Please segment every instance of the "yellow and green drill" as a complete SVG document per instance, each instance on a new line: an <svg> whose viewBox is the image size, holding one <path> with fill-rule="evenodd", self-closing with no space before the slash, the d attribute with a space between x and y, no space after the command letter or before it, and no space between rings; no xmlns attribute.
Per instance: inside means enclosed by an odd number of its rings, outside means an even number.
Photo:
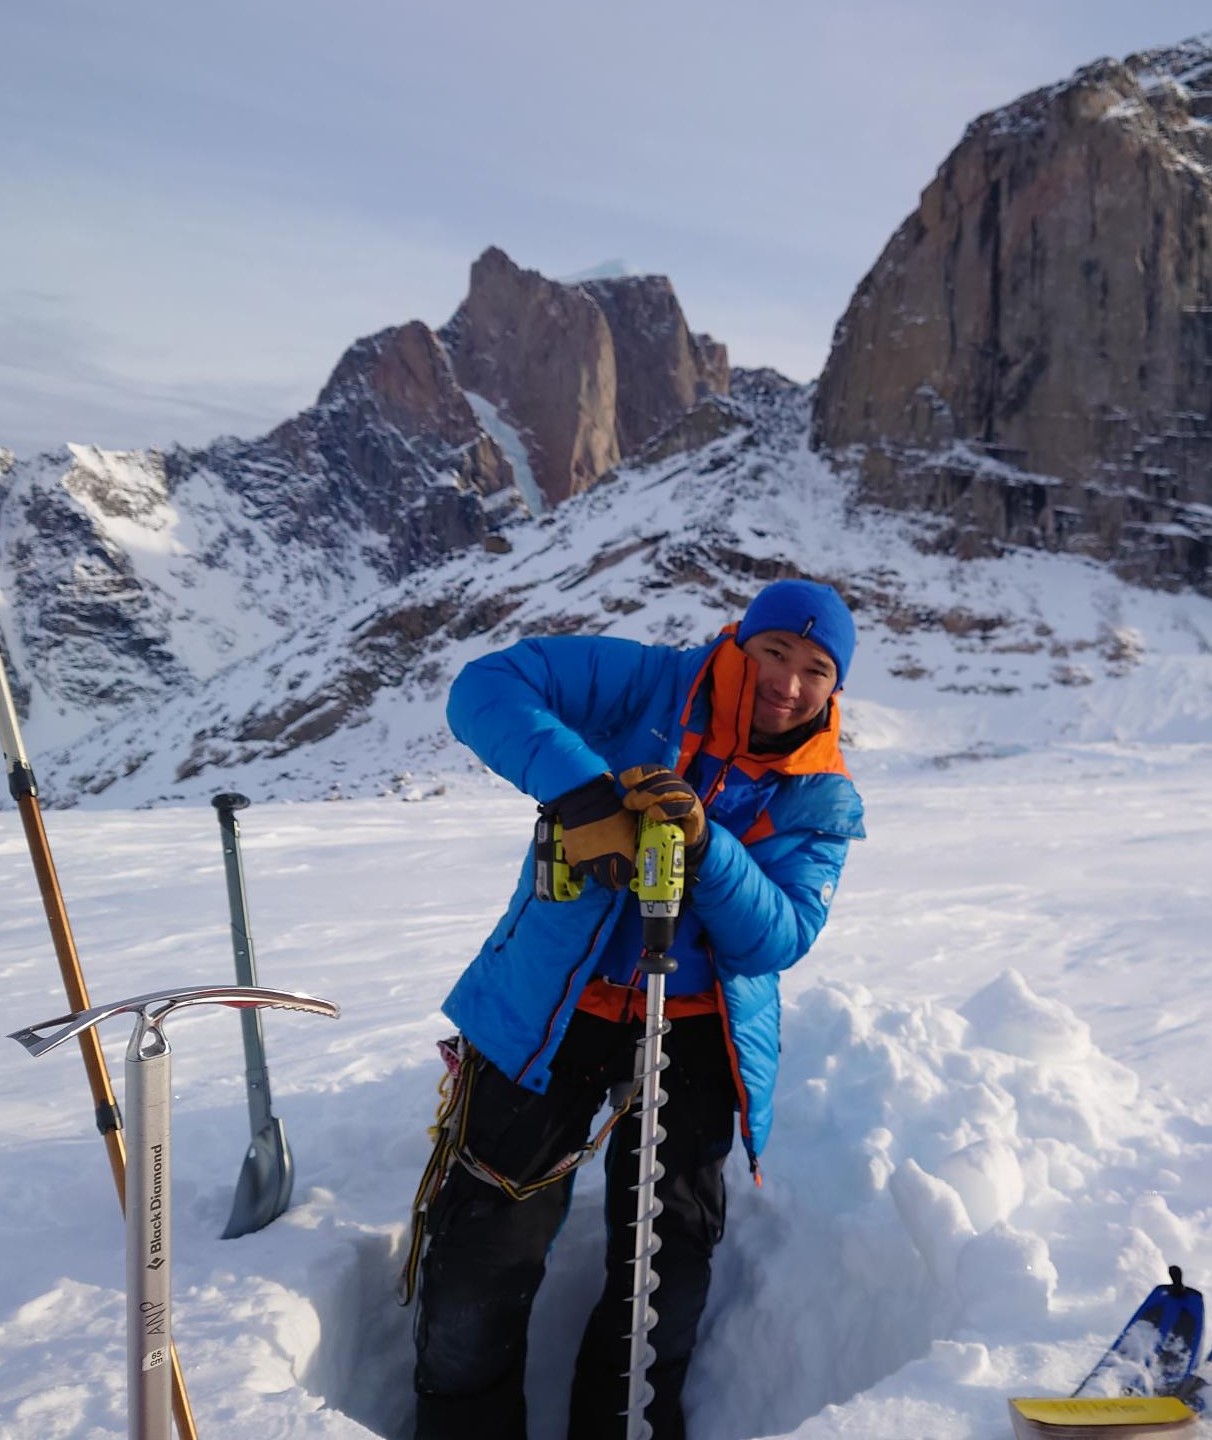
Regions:
<svg viewBox="0 0 1212 1440"><path fill-rule="evenodd" d="M637 895L641 910L644 954L648 961L658 958L665 962L657 972L642 962L641 968L652 973L671 973L676 964L667 953L672 945L685 885L685 846L682 828L676 823L657 821L644 815L639 823L635 872L629 888ZM541 901L572 901L581 895L585 881L575 876L563 846L563 828L557 816L541 812L535 828L535 891Z"/></svg>

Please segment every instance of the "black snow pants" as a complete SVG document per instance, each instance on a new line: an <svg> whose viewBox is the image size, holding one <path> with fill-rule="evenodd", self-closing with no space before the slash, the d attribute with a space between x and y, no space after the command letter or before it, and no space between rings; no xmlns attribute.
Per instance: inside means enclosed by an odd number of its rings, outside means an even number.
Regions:
<svg viewBox="0 0 1212 1440"><path fill-rule="evenodd" d="M431 1210L416 1326L417 1440L526 1440L526 1413L523 1389L528 1319L552 1243L571 1202L571 1175L518 1201L455 1164ZM723 1233L725 1208L723 1166L732 1143L736 1094L719 1016L697 1015L674 1020L664 1043L670 1062L661 1079L668 1098L659 1115L666 1134L658 1154L665 1171L656 1188L665 1210L654 1224L662 1245L655 1262L661 1284L654 1301L659 1319L648 1337L656 1353L647 1375L656 1392L646 1412L655 1440L683 1440L681 1395L709 1285L711 1252ZM642 1025L577 1012L556 1056L549 1090L541 1096L514 1084L481 1057L470 1099L467 1145L477 1158L520 1185L537 1178L584 1143L611 1084L632 1077ZM568 1440L620 1440L624 1435L631 1304L639 1124L634 1109L613 1130L606 1151L607 1254L604 1291L586 1326L575 1366Z"/></svg>

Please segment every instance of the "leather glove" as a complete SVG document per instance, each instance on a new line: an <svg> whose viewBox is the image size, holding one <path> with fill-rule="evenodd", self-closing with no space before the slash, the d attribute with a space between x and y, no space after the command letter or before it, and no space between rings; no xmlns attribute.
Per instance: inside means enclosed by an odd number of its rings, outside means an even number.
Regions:
<svg viewBox="0 0 1212 1440"><path fill-rule="evenodd" d="M677 823L682 828L685 840L687 866L691 869L700 862L706 850L710 832L701 800L688 782L667 768L654 765L642 765L629 768L620 774L620 783L627 789L622 803L627 810L642 812L656 821Z"/></svg>
<svg viewBox="0 0 1212 1440"><path fill-rule="evenodd" d="M563 827L563 843L565 855L577 878L592 878L607 889L625 890L634 876L638 831L636 817L622 807L612 776L604 774L554 800L549 808L555 811Z"/></svg>

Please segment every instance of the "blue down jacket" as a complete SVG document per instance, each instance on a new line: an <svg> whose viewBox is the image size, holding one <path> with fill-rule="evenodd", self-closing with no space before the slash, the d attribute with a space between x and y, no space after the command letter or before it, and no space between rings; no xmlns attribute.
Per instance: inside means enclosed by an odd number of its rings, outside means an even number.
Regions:
<svg viewBox="0 0 1212 1440"><path fill-rule="evenodd" d="M726 633L710 645L683 650L603 637L532 638L472 662L455 678L447 715L453 732L494 771L540 802L547 802L603 774L646 762L685 769L686 741L708 729L712 689L702 683L719 645L736 646ZM740 1101L742 1135L753 1164L769 1133L779 1049L779 973L805 955L824 925L851 838L863 837L862 804L833 743L837 769L824 773L766 775L752 790L754 813L742 844L734 815L728 829L707 810L712 836L689 900L705 930L718 981ZM444 1003L444 1012L478 1049L517 1083L541 1093L550 1081L550 1061L630 895L588 883L577 902L542 903L533 896L533 854L529 852L508 909ZM754 673L756 668L736 650L732 662Z"/></svg>

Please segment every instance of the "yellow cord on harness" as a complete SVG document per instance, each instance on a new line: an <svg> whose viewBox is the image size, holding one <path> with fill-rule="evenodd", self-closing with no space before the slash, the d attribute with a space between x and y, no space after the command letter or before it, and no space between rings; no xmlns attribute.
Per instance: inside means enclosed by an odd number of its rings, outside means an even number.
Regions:
<svg viewBox="0 0 1212 1440"><path fill-rule="evenodd" d="M477 1052L461 1037L456 1050L450 1041L439 1045L445 1055L458 1054L454 1069L448 1065L438 1083L439 1102L434 1123L426 1132L435 1145L417 1188L412 1208L409 1250L396 1290L400 1305L407 1306L415 1294L429 1209L441 1190L452 1164L457 1161L473 1176L504 1191L512 1200L521 1201L562 1179L597 1154L617 1122L629 1110L639 1090L638 1081L618 1097L609 1116L590 1141L568 1155L537 1179L520 1186L476 1158L465 1145L470 1099L478 1058Z"/></svg>

